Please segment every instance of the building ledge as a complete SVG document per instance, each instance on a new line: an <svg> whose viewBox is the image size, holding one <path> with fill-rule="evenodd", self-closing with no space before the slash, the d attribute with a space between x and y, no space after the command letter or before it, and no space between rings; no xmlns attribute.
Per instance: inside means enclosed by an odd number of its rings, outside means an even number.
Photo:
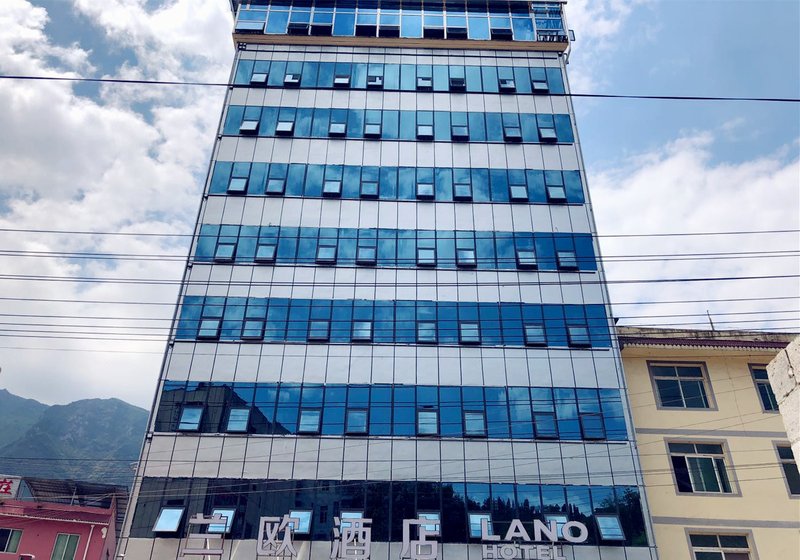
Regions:
<svg viewBox="0 0 800 560"><path fill-rule="evenodd" d="M758 349L784 349L797 335L793 333L769 333L758 331L724 330L717 331L680 329L667 329L648 327L617 327L617 333L621 348L630 347L676 347Z"/></svg>
<svg viewBox="0 0 800 560"><path fill-rule="evenodd" d="M539 51L564 52L569 49L570 43L566 42L546 41L480 41L474 40L389 38L383 37L349 37L290 35L243 33L233 33L234 44L272 44L376 47L412 48L444 49L523 51Z"/></svg>

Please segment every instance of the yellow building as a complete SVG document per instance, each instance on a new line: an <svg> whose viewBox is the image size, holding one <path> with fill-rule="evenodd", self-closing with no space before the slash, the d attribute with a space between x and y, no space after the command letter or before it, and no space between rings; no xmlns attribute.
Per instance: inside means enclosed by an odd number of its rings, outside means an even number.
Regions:
<svg viewBox="0 0 800 560"><path fill-rule="evenodd" d="M744 331L705 331L623 327L618 330L644 479L660 559L665 560L795 560L800 558L800 477L766 374L766 364L792 340L793 336Z"/></svg>

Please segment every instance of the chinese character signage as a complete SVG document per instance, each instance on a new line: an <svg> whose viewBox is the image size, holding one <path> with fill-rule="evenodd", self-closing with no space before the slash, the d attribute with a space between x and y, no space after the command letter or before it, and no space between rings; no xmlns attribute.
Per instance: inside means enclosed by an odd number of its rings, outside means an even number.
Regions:
<svg viewBox="0 0 800 560"><path fill-rule="evenodd" d="M12 499L16 498L20 486L21 478L2 475L0 475L0 499L4 498L8 498Z"/></svg>
<svg viewBox="0 0 800 560"><path fill-rule="evenodd" d="M588 529L585 524L575 521L550 521L546 523L540 520L524 523L517 519L512 520L505 535L493 535L490 518L487 514L480 522L480 539L483 560L566 560L561 543L584 543L588 537ZM352 516L334 518L333 540L330 551L330 560L371 560L372 519L364 518L359 513ZM397 560L440 560L440 523L439 514L420 514L418 519L403 519L402 546ZM297 558L298 554L292 538L300 524L299 519L285 515L281 517L264 517L260 518L257 555L290 560Z"/></svg>
<svg viewBox="0 0 800 560"><path fill-rule="evenodd" d="M366 560L370 559L371 544L371 519L357 518L349 517L345 519L335 517L334 539L330 558L333 560Z"/></svg>
<svg viewBox="0 0 800 560"><path fill-rule="evenodd" d="M262 517L259 522L259 534L257 544L257 554L281 558L293 558L297 557L297 551L294 546L293 539L293 533L295 528L299 526L300 520L285 514L282 518L278 517Z"/></svg>

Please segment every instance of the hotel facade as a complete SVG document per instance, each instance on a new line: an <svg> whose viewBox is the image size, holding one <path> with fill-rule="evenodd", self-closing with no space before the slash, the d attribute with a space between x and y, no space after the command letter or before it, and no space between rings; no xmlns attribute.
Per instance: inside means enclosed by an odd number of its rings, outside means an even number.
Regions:
<svg viewBox="0 0 800 560"><path fill-rule="evenodd" d="M119 551L128 560L160 560L180 557L337 559L656 559L656 554L616 335L613 329L566 72L570 39L560 2L234 0L236 54L175 318Z"/></svg>

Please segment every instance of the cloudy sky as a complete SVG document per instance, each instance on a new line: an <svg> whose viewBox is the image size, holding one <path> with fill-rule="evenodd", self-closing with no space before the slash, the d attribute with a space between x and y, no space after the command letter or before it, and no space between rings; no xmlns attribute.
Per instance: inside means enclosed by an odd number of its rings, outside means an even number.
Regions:
<svg viewBox="0 0 800 560"><path fill-rule="evenodd" d="M151 401L199 199L224 92L214 88L82 84L0 79L0 388L48 403L64 403L80 398L117 397L147 408ZM800 108L798 104L577 99L576 103L582 144L615 313L626 324L708 327L707 311L718 328L800 329L797 278L675 283L615 283L622 280L798 275L799 271L800 187ZM567 9L569 23L577 35L569 67L571 84L575 92L721 96L800 97L800 4L795 0L750 2L701 0L571 0ZM233 53L227 0L0 0L0 74L168 80L226 81ZM745 232L794 229L793 233L652 237L659 233ZM102 278L158 279L160 283L104 282Z"/></svg>

